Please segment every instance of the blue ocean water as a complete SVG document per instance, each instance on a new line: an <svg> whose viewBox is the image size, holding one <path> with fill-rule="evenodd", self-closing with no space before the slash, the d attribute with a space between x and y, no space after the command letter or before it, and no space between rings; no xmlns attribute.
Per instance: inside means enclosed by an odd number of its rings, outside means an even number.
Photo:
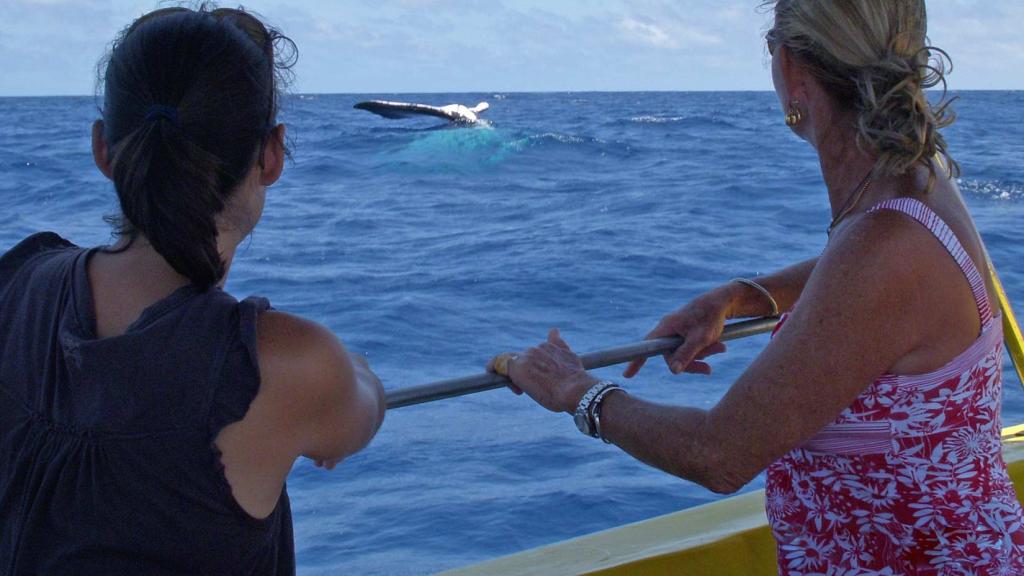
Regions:
<svg viewBox="0 0 1024 576"><path fill-rule="evenodd" d="M296 159L270 191L264 219L235 262L227 287L234 295L265 294L278 308L319 320L337 332L352 350L364 353L389 389L477 373L492 354L537 343L553 325L581 352L640 339L660 316L729 277L767 272L814 255L823 248L829 211L814 152L785 129L774 93L489 93L410 95L303 95L290 98L281 118L289 125ZM428 574L714 500L713 493L639 464L616 449L581 436L567 417L550 414L524 398L500 390L391 412L370 448L328 473L300 460L290 476L300 574ZM0 251L36 230L55 230L82 246L106 243L110 234L101 217L116 210L113 189L92 165L88 129L97 112L93 98L0 99L6 129L0 132ZM945 132L964 170L961 188L1010 295L1024 313L1024 172L1023 92L964 92L956 105L960 120ZM655 362L629 385L633 393L659 401L711 407L767 340L757 337L732 343L728 354L716 358L714 375L675 377ZM434 103L490 101L492 127L449 129L429 120L389 121L351 108L356 101L377 97ZM1024 423L1024 391L1007 370L1004 421Z"/></svg>

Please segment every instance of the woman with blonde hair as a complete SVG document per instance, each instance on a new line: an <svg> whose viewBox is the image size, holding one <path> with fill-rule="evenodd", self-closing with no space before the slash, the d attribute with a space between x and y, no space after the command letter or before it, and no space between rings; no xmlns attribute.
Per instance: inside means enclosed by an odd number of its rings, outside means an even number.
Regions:
<svg viewBox="0 0 1024 576"><path fill-rule="evenodd" d="M705 357L725 350L719 339L726 319L786 313L770 344L710 410L660 405L644 401L609 381L597 382L553 329L546 342L508 360L507 371L515 386L551 410L572 413L582 432L615 444L645 462L719 492L735 492L767 467L767 513L778 547L779 574L1024 574L1024 531L1021 512L1000 451L1002 328L994 314L985 250L956 186L957 167L939 130L953 120L945 104L931 105L924 90L944 83L943 51L927 45L924 0L778 0L766 3L774 10L774 25L766 35L775 89L784 110L785 123L816 150L832 210L827 246L819 257L754 280L728 281L664 317L648 337L683 336L686 343L665 358L672 373L711 373ZM638 360L624 374L633 377L644 363Z"/></svg>

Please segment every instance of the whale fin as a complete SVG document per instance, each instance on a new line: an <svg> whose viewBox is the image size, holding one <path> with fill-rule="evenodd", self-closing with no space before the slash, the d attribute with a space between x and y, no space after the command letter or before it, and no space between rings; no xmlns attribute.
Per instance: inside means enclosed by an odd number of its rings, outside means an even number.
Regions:
<svg viewBox="0 0 1024 576"><path fill-rule="evenodd" d="M477 114L490 107L486 102L481 102L472 109L460 104L451 104L439 107L422 104L379 100L355 103L354 108L368 111L386 118L393 119L407 118L417 116L429 116L441 118L454 122L474 123L478 120Z"/></svg>

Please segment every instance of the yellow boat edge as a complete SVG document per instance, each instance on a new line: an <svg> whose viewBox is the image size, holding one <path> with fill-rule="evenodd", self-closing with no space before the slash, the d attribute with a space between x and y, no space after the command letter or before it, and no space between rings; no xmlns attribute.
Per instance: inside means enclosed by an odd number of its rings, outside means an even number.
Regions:
<svg viewBox="0 0 1024 576"><path fill-rule="evenodd" d="M442 576L522 576L585 575L615 576L623 575L664 576L773 576L777 574L775 544L768 527L764 507L764 490L758 490L700 506L498 558L479 564L442 573ZM1024 501L1024 424L1003 428L1003 454L1019 500Z"/></svg>
<svg viewBox="0 0 1024 576"><path fill-rule="evenodd" d="M1020 382L1024 387L1024 337L1019 324L1014 314L1002 283L993 265L989 259L989 269L993 285L995 289L1001 313L1004 333L1004 341Z"/></svg>

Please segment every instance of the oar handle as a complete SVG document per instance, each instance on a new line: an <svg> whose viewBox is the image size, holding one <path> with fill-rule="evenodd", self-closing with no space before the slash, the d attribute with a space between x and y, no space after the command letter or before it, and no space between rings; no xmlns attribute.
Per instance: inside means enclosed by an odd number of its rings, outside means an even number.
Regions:
<svg viewBox="0 0 1024 576"><path fill-rule="evenodd" d="M391 409L469 394L503 387L512 383L508 378L494 373L483 373L477 375L453 379L393 390L387 392L387 408ZM623 346L595 351L580 356L584 368L588 370L610 366L662 354L673 351L682 344L683 338L673 337L641 341ZM778 317L764 317L730 324L724 328L720 340L724 341L742 338L771 331L777 325Z"/></svg>

